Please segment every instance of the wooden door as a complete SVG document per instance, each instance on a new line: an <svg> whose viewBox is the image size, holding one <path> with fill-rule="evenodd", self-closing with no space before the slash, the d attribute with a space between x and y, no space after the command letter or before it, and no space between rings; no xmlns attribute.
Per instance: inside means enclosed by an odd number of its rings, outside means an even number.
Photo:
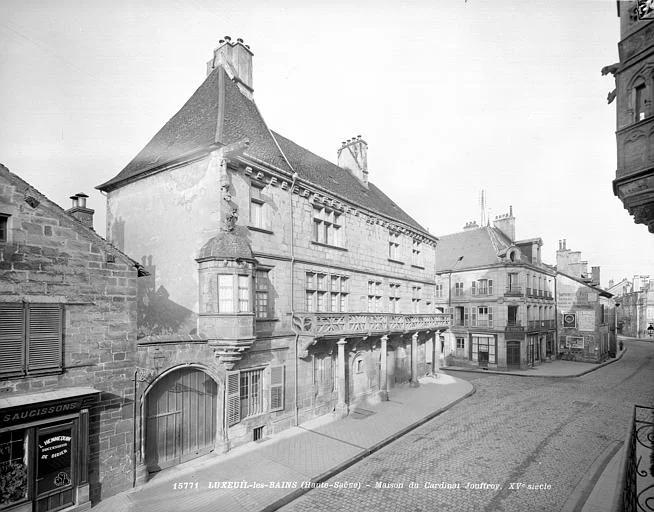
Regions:
<svg viewBox="0 0 654 512"><path fill-rule="evenodd" d="M200 370L192 368L187 368L172 372L161 379L149 393L147 399L146 438L146 463L150 471L156 471L202 455L209 452L213 449L216 432L217 402L217 385L207 374Z"/></svg>
<svg viewBox="0 0 654 512"><path fill-rule="evenodd" d="M520 368L520 341L507 341L507 366L510 368Z"/></svg>

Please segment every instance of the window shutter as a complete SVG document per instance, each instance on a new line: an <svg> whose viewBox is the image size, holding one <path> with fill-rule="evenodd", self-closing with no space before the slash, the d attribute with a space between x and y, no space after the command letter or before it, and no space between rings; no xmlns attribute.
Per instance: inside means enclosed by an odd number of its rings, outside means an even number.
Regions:
<svg viewBox="0 0 654 512"><path fill-rule="evenodd" d="M284 365L270 366L270 412L284 410Z"/></svg>
<svg viewBox="0 0 654 512"><path fill-rule="evenodd" d="M476 295L476 285L477 285L476 281L473 281L472 286L472 295Z"/></svg>
<svg viewBox="0 0 654 512"><path fill-rule="evenodd" d="M472 307L472 321L471 325L474 327L478 326L477 325L477 307Z"/></svg>
<svg viewBox="0 0 654 512"><path fill-rule="evenodd" d="M492 327L493 325L493 310L492 306L489 306L488 309L488 315L489 323L489 327Z"/></svg>
<svg viewBox="0 0 654 512"><path fill-rule="evenodd" d="M464 325L467 326L469 325L469 309L471 308L465 307L464 314Z"/></svg>
<svg viewBox="0 0 654 512"><path fill-rule="evenodd" d="M491 296L493 293L493 282L492 280L488 280L488 292Z"/></svg>
<svg viewBox="0 0 654 512"><path fill-rule="evenodd" d="M236 424L240 421L240 372L227 373L227 423L229 427Z"/></svg>
<svg viewBox="0 0 654 512"><path fill-rule="evenodd" d="M61 368L62 344L62 307L58 304L30 304L28 310L28 338L27 349L28 371Z"/></svg>
<svg viewBox="0 0 654 512"><path fill-rule="evenodd" d="M24 347L25 331L23 303L2 303L0 306L0 355L0 374L13 373L24 373Z"/></svg>

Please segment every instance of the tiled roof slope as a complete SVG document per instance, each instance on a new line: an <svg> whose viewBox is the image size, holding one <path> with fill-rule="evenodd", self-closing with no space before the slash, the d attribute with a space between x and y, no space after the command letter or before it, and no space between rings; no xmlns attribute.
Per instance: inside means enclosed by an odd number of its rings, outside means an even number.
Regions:
<svg viewBox="0 0 654 512"><path fill-rule="evenodd" d="M377 187L369 182L367 188L349 171L340 167L313 153L283 136L273 131L273 134L291 165L301 178L350 201L354 204L402 222L419 230L428 233L425 229L406 213Z"/></svg>
<svg viewBox="0 0 654 512"><path fill-rule="evenodd" d="M501 261L499 254L505 251L511 244L507 237L497 228L486 226L439 237L439 242L436 252L436 271L457 270L495 264ZM460 256L464 256L460 263L458 260Z"/></svg>
<svg viewBox="0 0 654 512"><path fill-rule="evenodd" d="M216 143L227 145L246 139L251 142L243 154L269 164L290 174L295 170L301 178L364 208L401 222L427 234L428 232L371 182L367 188L348 171L318 156L288 139L269 130L255 103L243 95L222 67L218 66L206 79L179 111L168 121L125 168L113 178L96 188L103 190L110 190L125 180L134 179L152 169L197 151L206 150Z"/></svg>
<svg viewBox="0 0 654 512"><path fill-rule="evenodd" d="M217 142L227 145L247 138L251 142L245 154L270 163L287 172L291 171L276 145L255 104L240 93L236 84L228 78L222 67L217 67L204 81L191 97L182 107L157 133L136 156L117 176L97 187L103 191L124 180L135 177L148 170L176 159L191 152L205 149ZM220 121L219 117L220 95L224 95L224 112Z"/></svg>

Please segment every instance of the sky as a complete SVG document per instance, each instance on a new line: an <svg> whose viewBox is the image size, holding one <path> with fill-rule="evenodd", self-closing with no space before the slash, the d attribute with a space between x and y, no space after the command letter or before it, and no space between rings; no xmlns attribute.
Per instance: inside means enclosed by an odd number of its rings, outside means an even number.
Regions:
<svg viewBox="0 0 654 512"><path fill-rule="evenodd" d="M459 232L468 221L480 219L479 193L484 189L490 219L514 209L517 238L543 238L543 260L554 265L558 240L567 239L567 248L580 251L590 266L601 266L602 284L639 274L654 276L654 237L644 225L636 225L611 189L616 167L615 104L607 105L606 94L615 87L612 76L601 76L601 67L618 61L619 21L614 0L479 0L349 1L278 0L274 2L217 0L3 0L0 4L0 162L66 209L70 204L69 196L80 191L89 194L88 206L96 210L95 229L104 236L106 200L94 187L116 175L195 91L205 77L207 62L222 36L241 37L254 53L254 97L269 127L333 162L341 141L361 134L368 144L369 178L435 236Z"/></svg>

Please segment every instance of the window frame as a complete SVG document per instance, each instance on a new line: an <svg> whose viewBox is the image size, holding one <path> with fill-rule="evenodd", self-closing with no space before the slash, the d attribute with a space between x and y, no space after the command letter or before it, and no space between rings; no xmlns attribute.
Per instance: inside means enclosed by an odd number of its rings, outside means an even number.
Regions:
<svg viewBox="0 0 654 512"><path fill-rule="evenodd" d="M255 318L258 320L264 320L274 318L274 303L271 286L270 273L272 269L268 268L257 268L254 273L254 308ZM259 306L264 303L265 303L263 309ZM260 300L264 298L265 296L265 300Z"/></svg>
<svg viewBox="0 0 654 512"><path fill-rule="evenodd" d="M263 191L266 185L251 180L250 185L250 200L249 219L250 223L249 227L269 232L272 232L272 221L270 213L270 205L263 196ZM255 211L258 213L255 215Z"/></svg>
<svg viewBox="0 0 654 512"><path fill-rule="evenodd" d="M401 234L397 232L389 231L389 238L388 245L389 249L388 254L388 259L395 261L400 261L401 253L400 255L401 239Z"/></svg>
<svg viewBox="0 0 654 512"><path fill-rule="evenodd" d="M343 213L337 210L323 206L313 205L312 216L312 242L333 247L344 248L345 244L343 233Z"/></svg>
<svg viewBox="0 0 654 512"><path fill-rule="evenodd" d="M0 243L5 243L9 241L9 223L10 215L2 213L0 213Z"/></svg>

